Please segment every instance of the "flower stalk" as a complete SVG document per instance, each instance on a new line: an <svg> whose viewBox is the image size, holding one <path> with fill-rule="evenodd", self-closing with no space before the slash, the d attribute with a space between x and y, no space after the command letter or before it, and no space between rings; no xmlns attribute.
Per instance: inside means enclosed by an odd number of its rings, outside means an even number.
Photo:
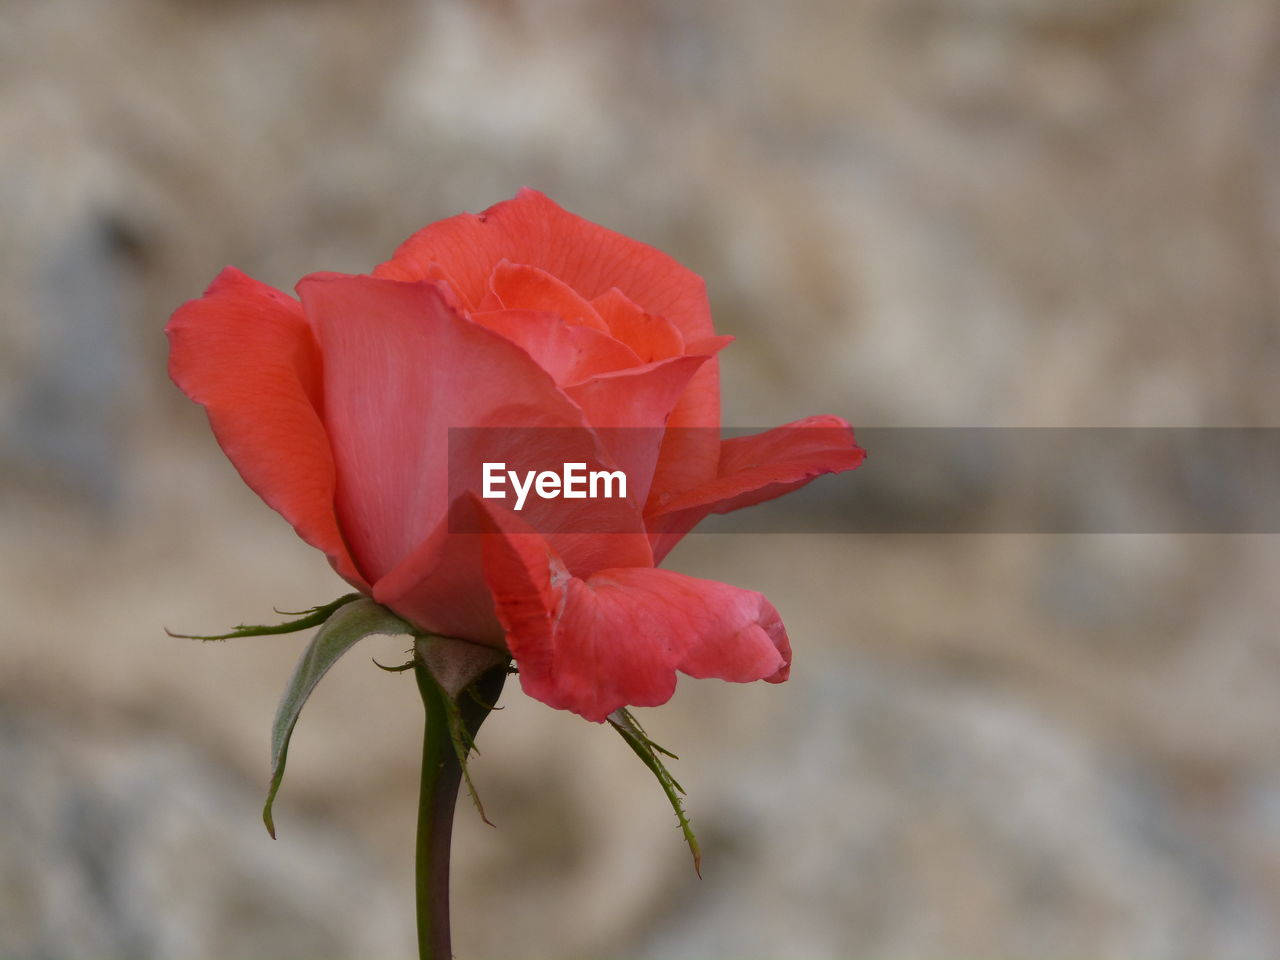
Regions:
<svg viewBox="0 0 1280 960"><path fill-rule="evenodd" d="M417 924L420 960L452 960L449 900L451 834L457 797L464 774L463 765L472 740L499 697L506 678L506 665L488 670L453 702L420 657L415 655L414 672L425 710L425 721L415 857Z"/></svg>

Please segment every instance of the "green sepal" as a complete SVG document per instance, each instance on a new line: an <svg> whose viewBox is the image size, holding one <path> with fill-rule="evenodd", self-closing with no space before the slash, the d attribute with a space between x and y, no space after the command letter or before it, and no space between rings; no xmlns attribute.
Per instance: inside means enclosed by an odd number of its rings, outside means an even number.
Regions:
<svg viewBox="0 0 1280 960"><path fill-rule="evenodd" d="M361 598L336 606L331 605L330 616L306 648L289 682L276 714L272 735L271 781L263 812L264 823L270 835L275 838L272 807L283 777L290 738L303 706L320 680L340 657L356 643L370 635L407 635L413 633L413 628L390 611L368 599Z"/></svg>
<svg viewBox="0 0 1280 960"><path fill-rule="evenodd" d="M662 761L661 756L678 759L674 754L652 741L632 714L624 707L609 715L608 721L621 735L631 748L654 774L672 806L693 859L695 870L700 878L701 851L681 798L686 792L669 772Z"/></svg>
<svg viewBox="0 0 1280 960"><path fill-rule="evenodd" d="M451 742L470 798L483 821L492 826L470 776L468 761L471 753L480 754L475 746L474 737L463 715L461 697L470 697L483 711L482 716L498 708L493 704L484 702L475 688L477 681L491 670L501 667L505 671L509 664L509 655L490 647L437 635L423 635L415 638L415 663L423 668L418 681L432 684L443 706Z"/></svg>
<svg viewBox="0 0 1280 960"><path fill-rule="evenodd" d="M323 624L340 608L357 600L362 595L351 592L331 602L300 612L297 619L274 625L241 625L226 634L205 636L180 634L164 629L168 635L175 638L209 641L220 641L245 637L284 634L303 630Z"/></svg>
<svg viewBox="0 0 1280 960"><path fill-rule="evenodd" d="M493 822L488 818L481 800L469 772L469 758L472 753L479 755L472 735L467 729L462 717L459 702L448 695L441 686L436 683L444 709L450 738L469 797L484 823L490 826L494 826Z"/></svg>

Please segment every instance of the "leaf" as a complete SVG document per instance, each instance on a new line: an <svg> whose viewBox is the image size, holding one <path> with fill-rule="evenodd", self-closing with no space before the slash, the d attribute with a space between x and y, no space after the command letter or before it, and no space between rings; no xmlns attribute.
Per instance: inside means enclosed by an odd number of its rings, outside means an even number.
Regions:
<svg viewBox="0 0 1280 960"><path fill-rule="evenodd" d="M350 593L331 602L301 612L298 619L275 625L241 625L226 634L208 636L180 634L164 629L170 637L185 639L195 639L203 641L219 641L244 637L281 634L299 631L323 624L340 608L358 599L361 595L357 593Z"/></svg>
<svg viewBox="0 0 1280 960"><path fill-rule="evenodd" d="M617 730L632 749L655 775L672 806L693 859L695 870L700 878L701 851L681 798L686 792L665 767L659 754L678 760L674 754L652 741L632 714L623 707L608 716L608 722Z"/></svg>
<svg viewBox="0 0 1280 960"><path fill-rule="evenodd" d="M367 599L361 598L337 607L306 648L290 680L276 714L272 736L272 775L263 814L264 822L270 835L275 838L275 830L272 817L272 805L282 781L290 738L303 706L320 680L340 657L356 643L370 635L392 635L413 634L412 628L389 610Z"/></svg>

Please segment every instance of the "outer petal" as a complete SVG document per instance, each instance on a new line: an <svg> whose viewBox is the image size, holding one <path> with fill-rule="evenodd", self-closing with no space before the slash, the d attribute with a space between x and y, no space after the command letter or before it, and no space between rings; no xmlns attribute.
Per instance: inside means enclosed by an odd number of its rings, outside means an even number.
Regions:
<svg viewBox="0 0 1280 960"><path fill-rule="evenodd" d="M696 677L715 677L740 682L762 679L779 682L787 678L790 660L790 645L777 612L761 594L654 568L605 569L585 579L570 576L547 543L535 534L517 531L508 517L490 513L495 532L484 538L485 572L510 651L516 659L525 693L554 707L570 710L598 723L622 705L653 706L666 702L675 690L677 669Z"/></svg>
<svg viewBox="0 0 1280 960"><path fill-rule="evenodd" d="M465 498L454 502L450 516L416 549L376 585L373 598L429 631L501 647L503 632L495 616L493 599L482 575L481 541L486 539ZM565 567L585 576L615 564L633 563L648 566L653 563L648 537L642 533L611 532L626 528L627 517L620 513L569 514L564 523L569 531L534 535L557 551ZM531 510L529 519L542 530L555 526ZM589 525L595 520L607 532L592 532Z"/></svg>
<svg viewBox="0 0 1280 960"><path fill-rule="evenodd" d="M587 421L593 425L613 460L627 474L631 499L641 508L646 503L668 420L673 409L700 367L708 358L704 356L681 356L626 370L600 375L567 388L566 392L581 408Z"/></svg>
<svg viewBox="0 0 1280 960"><path fill-rule="evenodd" d="M169 372L173 380L189 397L205 407L217 440L248 485L290 522L303 540L325 552L338 573L366 592L369 584L358 574L339 531L334 505L335 465L328 438L318 410L322 400L320 352L298 301L229 267L218 276L201 299L190 301L176 310L166 329L170 342Z"/></svg>
<svg viewBox="0 0 1280 960"><path fill-rule="evenodd" d="M414 552L378 583L375 594L377 600L425 630L441 635L460 638L501 648L505 646L503 630L496 617L492 598L484 578L480 533L454 533L450 528L453 522L461 528L474 525L470 498L462 498L454 506L468 511L466 515L442 523Z"/></svg>
<svg viewBox="0 0 1280 960"><path fill-rule="evenodd" d="M616 286L645 311L670 319L688 342L714 334L703 280L667 255L654 248L569 213L542 194L525 187L513 199L497 204L481 214L461 214L428 226L403 243L391 260L377 268L376 276L405 280L427 279L434 264L453 278L465 299L474 304L482 302L493 267L503 260L537 267L573 288L580 295L590 301Z"/></svg>
<svg viewBox="0 0 1280 960"><path fill-rule="evenodd" d="M645 516L654 541L655 562L659 562L687 532L710 513L725 513L770 500L802 486L821 475L855 469L865 457L865 452L856 445L852 429L845 420L832 416L814 416L753 436L723 441L717 478L676 496L652 499Z"/></svg>
<svg viewBox="0 0 1280 960"><path fill-rule="evenodd" d="M583 427L580 413L528 354L499 335L460 317L434 282L402 283L371 278L332 275L306 278L298 284L302 300L324 350L325 414L337 469L336 509L358 568L374 586L427 539L444 520L448 500L449 427Z"/></svg>
<svg viewBox="0 0 1280 960"><path fill-rule="evenodd" d="M693 377L668 421L669 432L664 438L651 489L651 498L675 493L708 483L716 477L720 455L720 397L717 359L713 356Z"/></svg>

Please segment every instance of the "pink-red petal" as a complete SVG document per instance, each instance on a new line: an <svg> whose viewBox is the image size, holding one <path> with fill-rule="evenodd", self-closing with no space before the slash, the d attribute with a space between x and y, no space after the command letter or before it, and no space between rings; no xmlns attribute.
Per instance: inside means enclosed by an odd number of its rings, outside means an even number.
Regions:
<svg viewBox="0 0 1280 960"><path fill-rule="evenodd" d="M615 287L593 300L592 304L615 338L629 345L637 354L642 362L651 362L685 354L684 339L677 328L666 318L647 313Z"/></svg>
<svg viewBox="0 0 1280 960"><path fill-rule="evenodd" d="M622 706L655 706L667 701L675 690L677 669L695 677L716 677L737 682L786 680L791 657L788 638L774 607L758 593L655 568L619 568L603 570L586 579L570 576L545 540L521 528L510 516L489 510L494 532L484 538L485 571L509 648L517 662L525 693L554 707L571 711L598 722Z"/></svg>
<svg viewBox="0 0 1280 960"><path fill-rule="evenodd" d="M566 388L566 393L582 409L585 419L594 426L611 459L627 474L630 499L642 509L647 501L667 423L673 410L699 368L708 358L700 356L681 356L626 370L604 374Z"/></svg>
<svg viewBox="0 0 1280 960"><path fill-rule="evenodd" d="M464 496L454 503L454 515L437 526L433 533L376 585L373 598L428 632L503 648L504 644L503 630L496 617L492 597L484 578L481 549L481 534L474 532L456 532L476 530L470 497Z"/></svg>
<svg viewBox="0 0 1280 960"><path fill-rule="evenodd" d="M305 309L316 330L324 354L325 417L335 456L337 514L356 563L370 583L377 583L426 540L444 520L448 497L449 427L582 427L581 414L529 355L503 337L461 317L435 282L403 283L366 277L332 275L303 278L298 287Z"/></svg>
<svg viewBox="0 0 1280 960"><path fill-rule="evenodd" d="M638 366L641 361L631 349L608 334L589 326L568 323L557 314L519 309L502 309L472 313L472 321L497 332L521 347L561 385L576 383L602 373Z"/></svg>
<svg viewBox="0 0 1280 960"><path fill-rule="evenodd" d="M667 319L689 344L715 335L703 279L658 250L565 211L539 192L524 188L512 199L495 205L481 214L463 214L429 225L402 244L391 260L376 268L375 276L415 281L447 271L464 300L477 305L485 298L493 268L502 260L537 267L561 281L590 302L616 288L643 311ZM672 494L715 479L719 455L718 437L691 430L664 443L652 489ZM719 366L714 360L700 368L672 414L670 425L682 428L720 428Z"/></svg>
<svg viewBox="0 0 1280 960"><path fill-rule="evenodd" d="M170 342L169 372L173 380L189 397L205 407L217 440L251 489L289 521L303 540L323 551L340 575L362 589L369 589L351 559L338 526L334 507L335 465L319 408L322 402L321 359L314 336L296 300L229 267L218 276L202 298L186 303L174 313L166 329Z"/></svg>
<svg viewBox="0 0 1280 960"><path fill-rule="evenodd" d="M525 188L510 200L494 205L481 214L463 214L437 222L419 231L401 245L391 260L378 267L374 275L399 280L428 279L433 264L453 278L465 300L477 305L483 300L493 268L502 260L537 267L561 281L589 302L615 287L647 312L668 318L688 341L714 334L704 281L700 277L657 249L569 213L541 193Z"/></svg>
<svg viewBox="0 0 1280 960"><path fill-rule="evenodd" d="M726 513L770 500L807 484L820 475L843 472L858 467L866 453L856 445L852 428L842 418L831 416L814 416L756 435L723 441L716 479L656 502L652 496L645 516L652 536L657 563L700 521L712 513Z"/></svg>
<svg viewBox="0 0 1280 960"><path fill-rule="evenodd" d="M650 508L660 498L670 499L678 493L711 482L716 477L720 456L720 399L717 358L713 356L695 373L668 420L668 431L663 441L650 492Z"/></svg>
<svg viewBox="0 0 1280 960"><path fill-rule="evenodd" d="M513 263L504 259L495 266L489 280L489 291L478 307L482 310L504 309L548 312L559 316L568 324L588 326L608 335L609 329L594 307L564 282L536 266Z"/></svg>

